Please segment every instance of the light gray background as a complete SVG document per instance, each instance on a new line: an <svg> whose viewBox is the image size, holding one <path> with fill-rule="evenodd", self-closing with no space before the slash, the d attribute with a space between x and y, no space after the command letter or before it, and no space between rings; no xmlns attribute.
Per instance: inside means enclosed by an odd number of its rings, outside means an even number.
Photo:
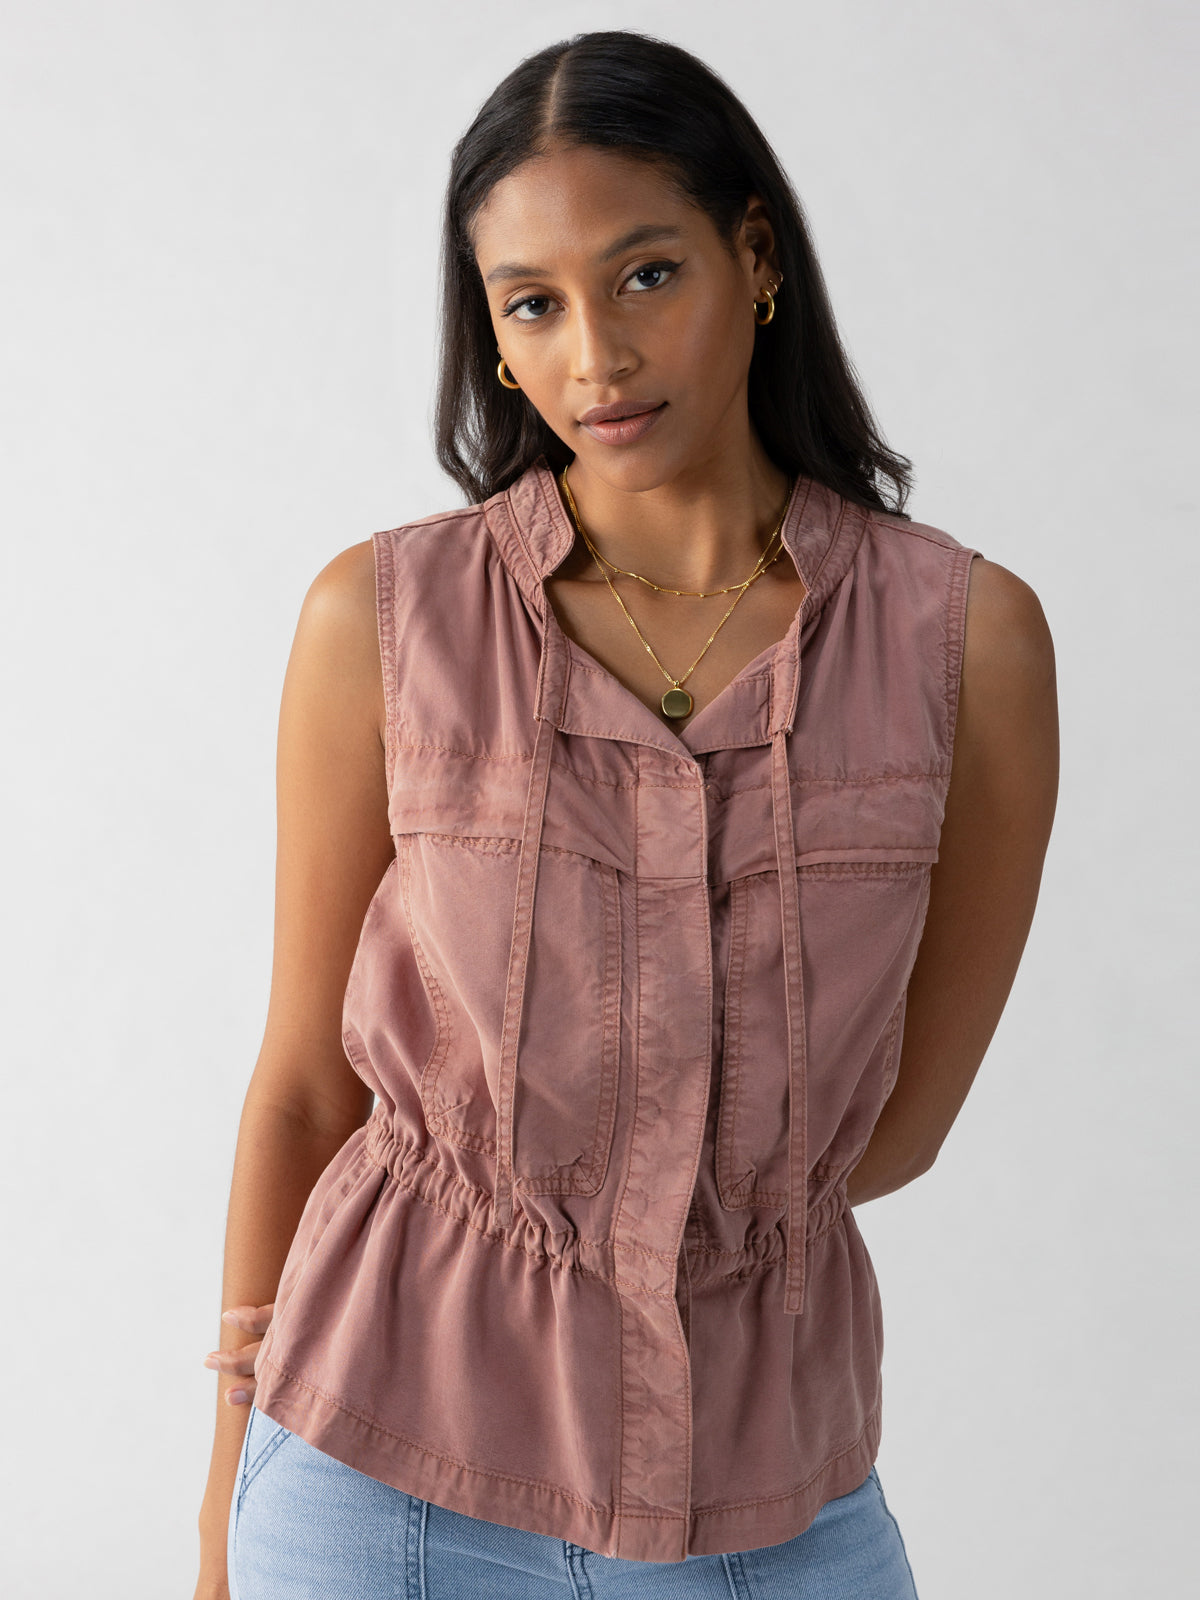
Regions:
<svg viewBox="0 0 1200 1600"><path fill-rule="evenodd" d="M1063 734L1062 793L1037 916L1006 1016L938 1164L921 1182L858 1211L884 1291L886 1402L880 1470L925 1600L1092 1599L1174 1591L1194 1563L1196 1053L1194 1047L1196 493L1194 147L1183 104L1195 72L1195 24L1167 0L802 5L378 3L9 3L0 42L5 726L6 1266L4 1589L13 1596L190 1597L216 1381L200 1362L217 1337L222 1231L237 1119L265 1019L272 926L275 728L284 667L304 589L328 559L377 530L462 502L431 457L437 230L449 150L486 93L521 56L581 28L638 27L692 47L730 80L771 138L807 206L845 340L888 438L917 464L911 511L1022 575L1039 593L1057 643Z"/></svg>

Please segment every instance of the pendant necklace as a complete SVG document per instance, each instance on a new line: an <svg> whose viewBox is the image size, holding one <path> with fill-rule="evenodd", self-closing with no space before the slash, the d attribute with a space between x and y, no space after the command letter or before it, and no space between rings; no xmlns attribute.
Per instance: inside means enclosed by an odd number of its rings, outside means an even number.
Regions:
<svg viewBox="0 0 1200 1600"><path fill-rule="evenodd" d="M619 568L600 555L593 545L582 525L567 479L568 468L564 468L559 478L574 524L611 591L642 644L671 686L662 695L660 704L664 714L673 721L689 716L694 704L693 697L683 686L698 665L745 592L779 557L783 552L782 528L791 495L790 488L778 523L748 578L739 583L711 591L686 591L659 586L640 574ZM703 598L737 591L733 601L696 658L684 674L677 678L667 671L646 639L613 584L607 568L617 573L636 578L659 592Z"/></svg>

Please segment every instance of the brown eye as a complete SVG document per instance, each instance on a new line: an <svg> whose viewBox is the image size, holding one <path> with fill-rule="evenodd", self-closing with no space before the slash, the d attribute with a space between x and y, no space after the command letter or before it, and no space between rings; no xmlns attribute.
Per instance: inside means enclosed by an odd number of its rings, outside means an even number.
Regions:
<svg viewBox="0 0 1200 1600"><path fill-rule="evenodd" d="M676 264L665 261L648 265L635 270L626 283L640 290L649 290L661 287L664 276L668 277L676 271ZM659 281L655 282L637 281L656 277Z"/></svg>
<svg viewBox="0 0 1200 1600"><path fill-rule="evenodd" d="M551 303L548 297L536 296L520 300L504 310L503 316L515 316L523 306L547 306ZM518 316L516 320L541 320L540 314L531 316Z"/></svg>

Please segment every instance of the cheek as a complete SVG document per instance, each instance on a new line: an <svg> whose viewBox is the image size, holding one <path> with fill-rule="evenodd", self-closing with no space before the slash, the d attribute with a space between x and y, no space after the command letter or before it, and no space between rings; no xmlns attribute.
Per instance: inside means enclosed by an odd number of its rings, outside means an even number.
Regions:
<svg viewBox="0 0 1200 1600"><path fill-rule="evenodd" d="M529 346L518 351L522 367L513 367L520 378L529 400L552 428L568 412L564 397L570 389L570 360L566 351L550 337L527 341Z"/></svg>
<svg viewBox="0 0 1200 1600"><path fill-rule="evenodd" d="M721 396L736 388L747 372L754 348L754 319L748 303L743 318L739 304L725 296L710 302L691 307L677 325L671 328L664 344L667 362L675 370L703 379L702 392L719 405Z"/></svg>
<svg viewBox="0 0 1200 1600"><path fill-rule="evenodd" d="M741 341L745 328L754 326L749 296L745 296L746 304L742 304L743 297L737 285L722 279L708 286L708 291L688 300L688 315L694 326L694 336L708 348L728 348Z"/></svg>
<svg viewBox="0 0 1200 1600"><path fill-rule="evenodd" d="M509 359L509 368L520 382L525 398L548 428L564 441L571 442L575 425L575 412L572 402L578 405L577 385L571 382L569 357L558 341L550 337L536 337L528 340L510 339L509 344L517 348Z"/></svg>

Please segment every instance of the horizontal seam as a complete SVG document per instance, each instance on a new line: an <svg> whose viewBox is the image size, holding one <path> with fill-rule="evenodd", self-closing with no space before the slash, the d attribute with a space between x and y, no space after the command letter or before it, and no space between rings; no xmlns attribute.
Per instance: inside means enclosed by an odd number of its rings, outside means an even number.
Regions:
<svg viewBox="0 0 1200 1600"><path fill-rule="evenodd" d="M382 531L389 534L400 534L419 531L424 527L437 525L443 522L464 519L478 521L482 516L481 508L476 507L433 514Z"/></svg>
<svg viewBox="0 0 1200 1600"><path fill-rule="evenodd" d="M635 744L641 749L653 750L664 756L681 762L685 759L669 747L632 734L628 735L614 734L611 727L589 727L563 723L560 727L560 731L567 736L603 739L617 743Z"/></svg>
<svg viewBox="0 0 1200 1600"><path fill-rule="evenodd" d="M363 1144L364 1155L400 1189L421 1203L492 1242L539 1260L545 1260L563 1265L561 1258L548 1253L526 1250L493 1231L483 1229L450 1211L400 1180L368 1145ZM590 1239L567 1230L548 1230L551 1234L577 1240L580 1245L599 1250L610 1250L617 1248L611 1240ZM678 1258L672 1253L633 1243L620 1243L621 1251L645 1255L666 1262L673 1262ZM603 1282L610 1282L641 1289L626 1279L607 1279L587 1267L567 1265L566 1269ZM447 1169L437 1162L417 1152L415 1146L395 1145L391 1148L412 1151L416 1160L436 1172L446 1175ZM490 1192L450 1173L453 1182L473 1194L484 1196Z"/></svg>
<svg viewBox="0 0 1200 1600"><path fill-rule="evenodd" d="M487 752L469 751L429 742L411 742L397 741L396 750L432 750L453 755L468 760L520 763L527 763L530 758L529 752Z"/></svg>
<svg viewBox="0 0 1200 1600"><path fill-rule="evenodd" d="M466 1099L449 1104L433 1106L425 1110L426 1125L431 1133L461 1149L466 1149L494 1160L496 1153L496 1140L473 1132L450 1120L452 1113L473 1102L469 1094ZM522 1190L529 1194L557 1196L592 1196L599 1191L561 1178L558 1174L569 1172L575 1163L560 1163L539 1172L524 1171L517 1174ZM574 1239L581 1237L568 1228L548 1231ZM474 1185L469 1185L474 1192L492 1194ZM436 1169L445 1172L445 1168L434 1162ZM601 1242L584 1240L585 1244L597 1244ZM589 1171L597 1164L594 1158Z"/></svg>
<svg viewBox="0 0 1200 1600"><path fill-rule="evenodd" d="M634 1243L627 1243L622 1241L619 1246L620 1251L646 1255L669 1262L677 1261L677 1254ZM605 1246L611 1248L619 1248L611 1241L605 1241Z"/></svg>
<svg viewBox="0 0 1200 1600"><path fill-rule="evenodd" d="M769 679L773 674L768 666L748 675L737 674L734 679L730 680L726 687L731 687L735 683L749 683ZM608 679L612 676L607 670L583 661L573 659L572 670L577 670ZM783 643L782 639L776 643Z"/></svg>
<svg viewBox="0 0 1200 1600"><path fill-rule="evenodd" d="M481 853L507 854L519 852L521 839L508 835L460 833L451 833L435 829L403 829L403 836L419 836L442 840L453 845L478 848ZM620 870L609 863L584 852L548 843L543 839L538 847L544 852L565 856L584 862L600 871L613 872Z"/></svg>
<svg viewBox="0 0 1200 1600"><path fill-rule="evenodd" d="M910 537L919 539L940 549L953 551L954 545L949 542L949 536L939 537L921 531L917 526L901 521L883 521L876 513L873 518L882 526L897 532L903 533Z"/></svg>
<svg viewBox="0 0 1200 1600"><path fill-rule="evenodd" d="M589 1511L612 1515L612 1508L587 1501L544 1481L493 1471L433 1449L408 1436L388 1427L371 1414L348 1405L344 1401L293 1373L267 1356L261 1359L289 1382L323 1399L340 1411L364 1423L385 1436L405 1444L432 1458L480 1476L537 1489L574 1503Z"/></svg>
<svg viewBox="0 0 1200 1600"><path fill-rule="evenodd" d="M562 1257L542 1251L528 1250L492 1230L487 1230L452 1212L409 1185L402 1183L384 1162L379 1160L374 1153L364 1145L368 1158L400 1190L425 1206L495 1245L526 1255L530 1259L549 1262L569 1271L606 1283L613 1281L585 1266L565 1262ZM585 1239L569 1230L562 1230L562 1236L575 1239L590 1248L603 1249L608 1248L607 1242ZM419 1154L416 1159L439 1173L445 1174L447 1169ZM471 1192L483 1196L489 1192L455 1177L454 1181Z"/></svg>
<svg viewBox="0 0 1200 1600"><path fill-rule="evenodd" d="M265 1354L261 1360L289 1382L323 1399L340 1411L368 1425L375 1431L410 1446L433 1459L442 1461L478 1476L537 1489L573 1503L589 1511L614 1515L615 1508L585 1500L544 1481L493 1471L432 1449L386 1425L373 1415L346 1404L340 1399L293 1373ZM753 1500L734 1502L706 1509L692 1508L691 1515L697 1517L723 1516L730 1512L768 1504L779 1504L804 1492L836 1461L856 1448L879 1414L881 1400L877 1399L862 1428L854 1439L827 1458L803 1483L784 1493ZM655 1521L680 1520L679 1516L666 1512L634 1512L622 1508L620 1517Z"/></svg>
<svg viewBox="0 0 1200 1600"><path fill-rule="evenodd" d="M730 1512L771 1504L779 1504L805 1492L834 1463L860 1446L864 1436L876 1421L881 1411L882 1396L878 1396L859 1433L845 1445L835 1450L804 1482L792 1489L783 1493L754 1500L733 1502L704 1509L692 1507L692 1515L696 1517L708 1517L723 1516Z"/></svg>
<svg viewBox="0 0 1200 1600"><path fill-rule="evenodd" d="M425 750L448 754L464 761L507 762L514 765L527 764L530 758L530 752L488 752L470 751L429 742L397 742L394 747L398 751L403 750L414 751ZM639 786L636 782L621 782L581 772L564 762L552 760L552 766L569 774L578 781L616 790L632 790Z"/></svg>
<svg viewBox="0 0 1200 1600"><path fill-rule="evenodd" d="M394 748L398 751L435 751L451 755L462 760L514 764L528 764L531 755L528 751L506 752L471 751L424 741L416 742L397 739ZM654 787L671 788L676 787L699 788L696 782L676 784L666 782L647 784L645 780L633 783L609 783L605 780L581 774L565 763L555 761L551 764L581 780L620 789L633 789L639 787ZM563 729L567 734L574 733L584 737L598 737L612 740L618 743L625 742L607 730Z"/></svg>
<svg viewBox="0 0 1200 1600"><path fill-rule="evenodd" d="M694 1277L692 1285L707 1290L737 1284L748 1284L758 1277L776 1269L786 1267L786 1258L783 1254L750 1262L740 1268L734 1267L714 1274ZM835 1223L808 1238L808 1246L813 1246L833 1231Z"/></svg>
<svg viewBox="0 0 1200 1600"><path fill-rule="evenodd" d="M716 1246L698 1244L688 1248L689 1256L704 1254L708 1256L737 1258L745 1256L747 1269L765 1268L782 1262L784 1258L782 1254L777 1257L767 1258L749 1258L745 1249L726 1249ZM836 1227L841 1220L847 1205L819 1229L808 1235L809 1244L814 1243ZM812 1209L819 1209L826 1202L816 1202ZM781 1197L781 1201L786 1201L787 1196L785 1192Z"/></svg>
<svg viewBox="0 0 1200 1600"><path fill-rule="evenodd" d="M793 790L800 785L839 785L847 788L904 783L948 777L949 767L941 769L879 774L863 773L834 776L823 776L793 769L790 776L790 785ZM770 782L742 785L731 788L722 788L719 779L709 779L709 786L718 792L714 798L725 799L736 795L771 789Z"/></svg>
<svg viewBox="0 0 1200 1600"><path fill-rule="evenodd" d="M551 765L559 770L567 773L578 782L584 783L613 790L628 791L632 792L638 785L637 781L627 782L620 782L580 772L573 767L566 763L552 760Z"/></svg>
<svg viewBox="0 0 1200 1600"><path fill-rule="evenodd" d="M890 869L900 872L934 864L928 852L936 846L891 843L844 847L856 851L914 852L912 858L891 854L877 859L844 859L839 855L798 862L800 873L860 874L874 872L886 875ZM518 853L521 841L509 835L449 833L439 829L404 829L396 838L434 838L454 847L476 850L479 854L510 855ZM616 873L649 881L692 882L699 874L665 877L661 874L637 874L636 868L616 865L581 851L548 843L543 840L539 847L542 852L570 858L603 873ZM764 868L727 879L712 879L713 883L738 882L748 878L773 876L777 868Z"/></svg>
<svg viewBox="0 0 1200 1600"><path fill-rule="evenodd" d="M880 785L949 777L950 767L943 767L898 773L856 773L833 775L821 775L799 768L792 768L790 779L793 788L799 784L822 784L847 786ZM426 742L396 741L394 750L429 750L449 754L463 760L499 763L528 764L529 752L477 752ZM616 790L635 790L641 788L676 789L698 789L702 786L695 781L673 782L641 778L631 783L623 783L583 773L563 762L554 761L552 765L581 782ZM718 779L709 779L709 786L723 799L739 794L769 789L769 783L743 785L723 789ZM619 743L623 741L604 731L578 730L582 736L607 738ZM703 753L712 755L726 749L751 748L743 745L723 745Z"/></svg>
<svg viewBox="0 0 1200 1600"><path fill-rule="evenodd" d="M562 1257L547 1252L528 1250L491 1231L480 1228L399 1180L371 1149L364 1145L364 1155L399 1189L432 1210L495 1244L525 1255L530 1259L549 1262L561 1268L596 1281L634 1290L638 1293L664 1299L673 1299L672 1293L649 1290L623 1277L608 1278L585 1266L567 1263ZM587 1238L567 1230L547 1230L552 1236L569 1238L588 1248L636 1254L669 1263L677 1259L672 1253L639 1244ZM415 1160L442 1175L448 1171L440 1164L416 1152L413 1146L395 1146L413 1151ZM746 1274L769 1269L779 1258L746 1260ZM697 1246L689 1253L736 1256L745 1252ZM456 1184L471 1193L483 1196L490 1192L451 1174ZM820 1230L808 1236L810 1245L835 1228L842 1212Z"/></svg>
<svg viewBox="0 0 1200 1600"><path fill-rule="evenodd" d="M925 854L911 859L897 859L889 858L848 861L824 859L798 864L797 869L798 876L811 878L860 877L894 878L920 876L923 871L935 864ZM779 875L776 867L746 873L730 879L710 880L711 885L727 883L744 883L752 879L772 880ZM877 848L898 849L907 847L891 846ZM927 847L910 847L924 851Z"/></svg>
<svg viewBox="0 0 1200 1600"><path fill-rule="evenodd" d="M613 1286L619 1289L627 1289L642 1297L659 1299L665 1302L675 1302L676 1295L674 1290L654 1290L621 1277L617 1277L612 1280Z"/></svg>

